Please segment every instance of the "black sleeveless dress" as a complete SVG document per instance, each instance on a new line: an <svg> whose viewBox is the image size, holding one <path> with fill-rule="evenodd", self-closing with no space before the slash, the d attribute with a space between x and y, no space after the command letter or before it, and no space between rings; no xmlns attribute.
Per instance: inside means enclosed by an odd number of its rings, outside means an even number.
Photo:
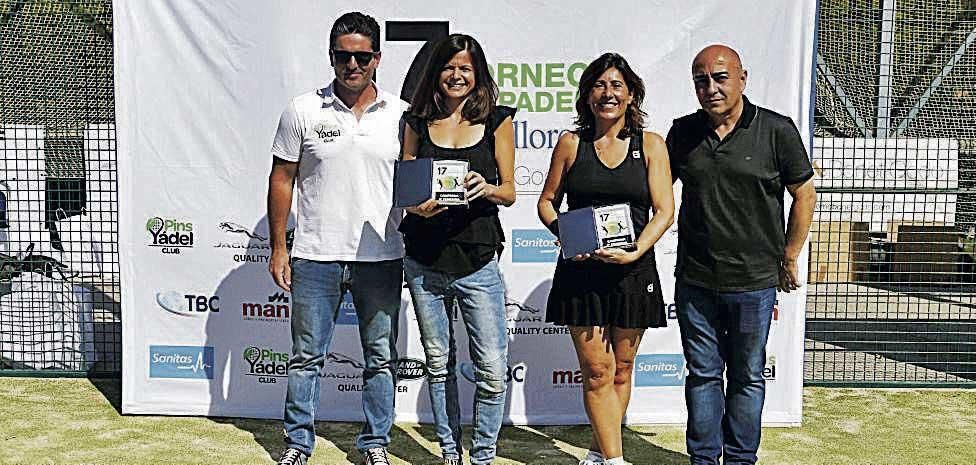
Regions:
<svg viewBox="0 0 976 465"><path fill-rule="evenodd" d="M591 259L579 262L560 258L557 264L547 304L546 321L568 326L610 326L626 328L666 327L666 312L653 248L636 261L628 265L611 264ZM636 233L640 233L649 221L651 202L641 135L631 138L627 156L619 166L610 169L598 159L593 144L592 136L583 134L580 138L575 161L568 171L564 185L569 207L573 209L629 203Z"/></svg>
<svg viewBox="0 0 976 465"><path fill-rule="evenodd" d="M466 206L452 206L446 211L429 218L407 213L403 219L399 229L404 237L406 255L420 263L438 270L463 276L475 272L490 262L500 253L505 237L498 216L499 209L497 205L482 197L471 202ZM437 146L431 141L427 122L408 112L403 115L404 120L418 136L418 158L450 159L468 161L470 169L482 175L487 183L497 185L499 177L495 157L495 130L509 117L514 116L516 109L505 106L497 106L485 123L485 133L477 143L469 147L451 148Z"/></svg>

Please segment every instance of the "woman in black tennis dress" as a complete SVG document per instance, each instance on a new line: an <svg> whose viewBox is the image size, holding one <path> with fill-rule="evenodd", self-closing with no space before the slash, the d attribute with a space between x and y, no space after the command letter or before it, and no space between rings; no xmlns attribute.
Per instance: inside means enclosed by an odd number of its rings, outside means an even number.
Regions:
<svg viewBox="0 0 976 465"><path fill-rule="evenodd" d="M674 205L667 150L663 139L657 134L643 131L645 113L640 109L644 94L644 84L622 56L609 52L593 61L581 75L576 110L576 130L563 134L554 150L548 176L538 204L539 219L558 236L557 212L565 193L570 209L628 203L635 229L638 234L636 250L605 249L558 261L547 306L546 321L569 326L583 374L584 403L593 429L593 438L588 455L580 464L622 464L621 422L629 402L633 362L645 328L666 326L666 314L652 247L673 222Z"/></svg>

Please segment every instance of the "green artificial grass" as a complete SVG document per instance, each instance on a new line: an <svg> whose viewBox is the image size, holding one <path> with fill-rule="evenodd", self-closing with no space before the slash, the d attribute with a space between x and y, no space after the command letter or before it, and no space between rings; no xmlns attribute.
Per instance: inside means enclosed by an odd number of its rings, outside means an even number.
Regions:
<svg viewBox="0 0 976 465"><path fill-rule="evenodd" d="M271 464L281 446L281 422L264 420L118 415L120 388L118 380L0 378L0 464ZM809 388L804 390L804 422L801 428L765 428L759 463L777 465L976 465L976 391L952 390L884 390ZM576 464L590 439L588 426L562 427L505 427L501 434L497 464ZM682 427L652 427L625 428L625 457L632 463L654 465L687 464ZM317 424L318 444L310 465L359 463L360 458L354 447L358 424L321 422ZM437 464L436 443L431 427L400 423L393 430L390 451L395 464Z"/></svg>

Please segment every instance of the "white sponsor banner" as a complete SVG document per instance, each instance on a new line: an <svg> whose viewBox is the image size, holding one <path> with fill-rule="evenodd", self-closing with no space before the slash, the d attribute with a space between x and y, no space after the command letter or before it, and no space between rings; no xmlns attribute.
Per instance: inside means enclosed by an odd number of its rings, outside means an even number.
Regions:
<svg viewBox="0 0 976 465"><path fill-rule="evenodd" d="M817 138L812 159L817 160L819 175L817 182L818 187L837 189L875 189L875 193L853 193L833 192L820 194L815 221L852 221L869 223L872 231L886 231L891 225L906 222L920 222L953 225L955 220L956 194L931 192L939 189L950 190L958 188L958 141L953 139L893 139Z"/></svg>
<svg viewBox="0 0 976 465"><path fill-rule="evenodd" d="M578 363L566 329L543 322L556 254L555 246L536 218L535 205L558 133L571 127L576 86L585 64L609 49L623 54L647 83L648 129L665 135L672 119L697 109L690 76L690 62L698 49L714 42L728 43L740 51L750 74L747 93L754 102L794 118L802 135L808 134L815 2L749 2L665 0L621 3L610 21L588 19L589 2L524 2L460 3L437 0L369 3L300 1L261 3L222 1L118 2L115 9L118 146L121 196L120 233L123 280L124 412L281 418L286 380L283 374L289 347L290 296L275 288L266 271L269 252L265 201L271 142L280 113L291 97L326 84L333 78L327 55L329 27L342 12L358 10L370 13L381 23L383 42L378 84L398 95L421 65L422 31L442 30L472 34L483 44L500 89L500 102L519 108L515 118L517 203L501 214L507 240L502 266L508 288L510 350L507 422L540 424L585 423ZM685 417L683 397L684 363L675 319L666 328L647 331L636 363L634 392L627 418L628 423L682 423ZM770 376L764 420L768 424L797 424L801 418L804 291L781 296L768 347ZM361 420L361 355L353 308L345 304L322 378L320 420ZM423 378L402 380L397 390L397 421L431 420ZM404 294L399 349L405 366L424 359L412 310ZM656 247L666 299L672 305L675 235L669 232ZM463 327L457 324L463 414L469 419L473 389Z"/></svg>

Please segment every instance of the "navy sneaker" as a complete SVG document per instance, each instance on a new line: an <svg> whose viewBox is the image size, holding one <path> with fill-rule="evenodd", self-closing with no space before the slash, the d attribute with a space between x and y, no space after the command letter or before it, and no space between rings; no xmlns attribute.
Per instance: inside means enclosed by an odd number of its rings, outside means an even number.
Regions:
<svg viewBox="0 0 976 465"><path fill-rule="evenodd" d="M375 447L363 451L363 465L391 465L385 448L381 447Z"/></svg>
<svg viewBox="0 0 976 465"><path fill-rule="evenodd" d="M281 454L277 465L306 465L307 459L308 457L300 450L293 448L288 448Z"/></svg>

